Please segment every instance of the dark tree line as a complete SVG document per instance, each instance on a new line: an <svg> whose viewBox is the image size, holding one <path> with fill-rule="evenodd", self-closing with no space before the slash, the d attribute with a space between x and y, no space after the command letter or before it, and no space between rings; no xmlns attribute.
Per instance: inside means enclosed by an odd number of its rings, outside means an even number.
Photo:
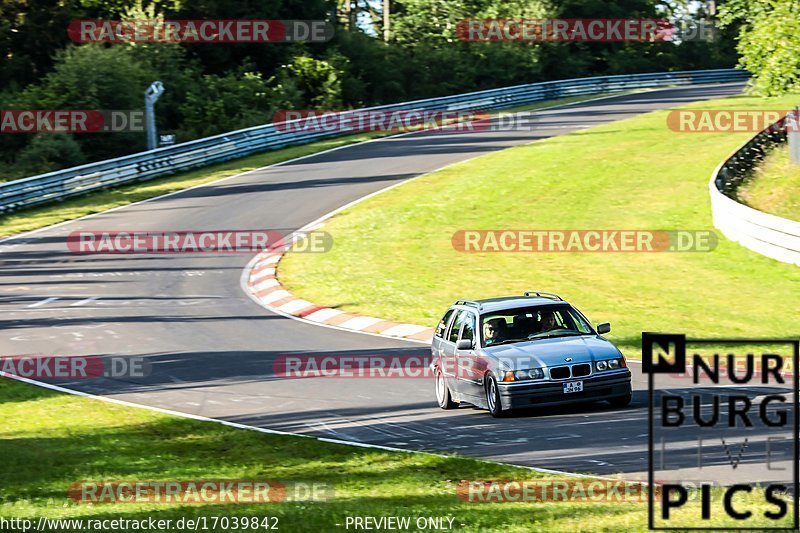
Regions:
<svg viewBox="0 0 800 533"><path fill-rule="evenodd" d="M456 36L456 24L465 18L660 18L686 4L681 0L392 0L388 41L385 40L380 0L343 0L0 0L0 109L143 109L143 91L153 80L161 80L167 89L157 106L159 132L173 133L182 141L268 122L276 109L301 108L332 109L372 105L538 81L605 74L726 67L736 64L733 38L711 42L601 43L529 43L463 42ZM73 19L140 19L158 16L168 19L326 19L336 26L335 38L325 43L263 44L71 43L66 28ZM3 134L0 155L5 164L0 177L8 179L143 150L145 146L144 134Z"/></svg>

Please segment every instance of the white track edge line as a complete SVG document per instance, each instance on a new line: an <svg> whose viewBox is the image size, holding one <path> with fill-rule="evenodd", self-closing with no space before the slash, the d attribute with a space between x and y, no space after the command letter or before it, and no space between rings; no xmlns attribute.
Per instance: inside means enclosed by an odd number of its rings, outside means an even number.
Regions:
<svg viewBox="0 0 800 533"><path fill-rule="evenodd" d="M314 439L318 441L355 447L413 454L420 454L449 459L464 459L544 473L556 474L570 477L574 477L620 481L620 479L554 470L471 457L458 455L451 455L419 450L412 450L381 445L315 436L270 429L187 413L127 401L93 394L43 382L0 371L0 378L7 378L53 391L128 407L146 410L172 416L204 422L211 422L238 429L254 431L267 434Z"/></svg>

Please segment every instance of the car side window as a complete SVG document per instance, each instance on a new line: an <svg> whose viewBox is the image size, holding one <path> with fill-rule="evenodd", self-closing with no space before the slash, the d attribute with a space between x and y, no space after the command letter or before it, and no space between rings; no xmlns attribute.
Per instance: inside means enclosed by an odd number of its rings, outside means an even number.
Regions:
<svg viewBox="0 0 800 533"><path fill-rule="evenodd" d="M574 329L582 333L587 334L591 333L591 328L581 319L576 310L570 308L569 312L565 313L566 322L568 326L573 327L574 325Z"/></svg>
<svg viewBox="0 0 800 533"><path fill-rule="evenodd" d="M460 311L453 322L449 333L448 340L454 343L458 340L461 327L466 317L467 311Z"/></svg>
<svg viewBox="0 0 800 533"><path fill-rule="evenodd" d="M436 329L435 336L440 338L444 337L444 335L450 320L455 311L454 309L449 309L445 314L439 323Z"/></svg>
<svg viewBox="0 0 800 533"><path fill-rule="evenodd" d="M465 317L463 321L464 325L461 333L460 340L474 340L475 338L476 318L474 314L470 312L465 311Z"/></svg>

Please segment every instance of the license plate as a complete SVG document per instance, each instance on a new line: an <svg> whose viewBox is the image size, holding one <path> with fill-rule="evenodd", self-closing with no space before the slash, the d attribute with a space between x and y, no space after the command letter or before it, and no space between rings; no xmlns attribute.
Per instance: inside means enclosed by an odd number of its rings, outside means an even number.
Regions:
<svg viewBox="0 0 800 533"><path fill-rule="evenodd" d="M577 381L575 382L563 383L563 391L566 395L568 393L583 392L583 381Z"/></svg>

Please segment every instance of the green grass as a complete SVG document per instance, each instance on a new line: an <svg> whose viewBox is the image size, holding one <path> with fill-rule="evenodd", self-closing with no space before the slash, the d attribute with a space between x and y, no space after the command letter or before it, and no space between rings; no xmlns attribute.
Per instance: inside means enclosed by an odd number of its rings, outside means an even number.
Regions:
<svg viewBox="0 0 800 533"><path fill-rule="evenodd" d="M121 206L218 180L223 178L295 158L354 143L390 135L390 132L369 132L361 134L352 135L286 148L246 157L146 182L127 185L103 191L96 192L60 202L47 204L22 210L6 215L0 216L0 237L6 237ZM510 109L502 112L516 112L576 102L606 96L600 95L573 97L539 103Z"/></svg>
<svg viewBox="0 0 800 533"><path fill-rule="evenodd" d="M666 127L666 110L490 154L424 176L361 203L332 218L323 228L332 234L336 245L326 254L288 254L278 270L282 282L298 297L351 312L433 326L453 300L515 294L534 289L557 292L586 313L595 323L609 321L613 327L611 338L635 354L642 331L674 331L696 336L796 336L800 333L793 296L800 291L800 268L770 260L721 237L717 249L707 253L466 253L454 251L450 238L460 229L713 229L707 186L713 169L752 134L681 134ZM786 108L796 97L769 100L742 96L694 104L694 109Z"/></svg>
<svg viewBox="0 0 800 533"><path fill-rule="evenodd" d="M4 460L0 464L0 517L38 520L42 516L53 519L167 518L229 516L275 516L282 531L334 531L349 516L451 516L458 531L646 531L646 503L522 503L476 504L458 500L454 489L460 480L554 479L552 475L464 458L364 449L297 437L262 434L63 394L0 378L0 451ZM192 480L241 479L324 483L333 488L334 498L327 501L285 502L262 505L79 504L67 497L67 488L77 481ZM769 508L755 497L744 503L756 511ZM681 512L683 517L698 515L697 503ZM733 525L718 519L706 525ZM68 526L58 531L74 531Z"/></svg>
<svg viewBox="0 0 800 533"><path fill-rule="evenodd" d="M756 170L753 177L739 189L739 195L742 200L755 209L793 220L800 221L800 163L795 163L790 160L788 146L785 145L776 149L766 157Z"/></svg>

